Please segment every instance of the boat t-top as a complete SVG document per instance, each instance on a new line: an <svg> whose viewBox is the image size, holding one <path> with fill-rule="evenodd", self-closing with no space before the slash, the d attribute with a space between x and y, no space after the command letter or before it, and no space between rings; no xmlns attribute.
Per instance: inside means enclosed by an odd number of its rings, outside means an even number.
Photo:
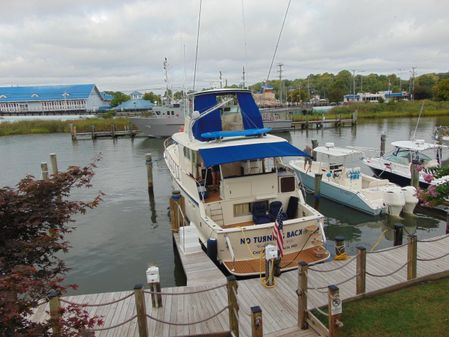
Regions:
<svg viewBox="0 0 449 337"><path fill-rule="evenodd" d="M261 274L263 253L267 245L277 245L273 233L276 220L283 223L284 253L280 262L281 271L296 268L300 260L311 264L326 260L330 253L324 248L325 238L323 227L324 216L305 203L294 172L284 164L282 158L289 156L304 156L303 152L290 144L285 139L269 134L270 129L264 127L260 112L249 90L225 88L202 91L188 96L190 111L186 114L184 130L173 135L166 143L164 157L171 174L174 186L185 199L185 216L189 225L180 228L180 236L194 232L200 242L207 250L209 255L225 267L230 273L241 276ZM229 110L229 106L234 106L232 122L222 116Z"/></svg>
<svg viewBox="0 0 449 337"><path fill-rule="evenodd" d="M371 215L389 214L395 216L399 216L401 212L412 214L418 201L415 188L411 186L401 188L385 179L380 179L363 174L358 165L364 153L360 150L340 147L335 147L334 143L326 143L325 146L319 146L313 150L316 154L316 161L309 163L303 159L290 161L290 165L297 173L302 183L307 190L314 191L316 175L322 173L322 179L320 185L320 194L326 198Z"/></svg>
<svg viewBox="0 0 449 337"><path fill-rule="evenodd" d="M447 146L431 143L427 143L421 139L416 140L398 141L390 143L394 148L394 150L379 157L372 157L363 159L363 162L373 171L376 176L387 179L401 186L408 186L411 182L411 164L413 160L423 166L419 173L419 183L421 187L427 187L431 184L437 184L448 179L445 177L426 181L425 177L432 174L432 168L440 167L442 151ZM435 156L433 160L432 154Z"/></svg>

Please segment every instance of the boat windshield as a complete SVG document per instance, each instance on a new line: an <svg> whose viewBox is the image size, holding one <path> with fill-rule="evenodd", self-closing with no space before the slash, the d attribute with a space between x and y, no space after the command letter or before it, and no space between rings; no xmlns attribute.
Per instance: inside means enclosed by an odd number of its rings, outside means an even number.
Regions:
<svg viewBox="0 0 449 337"><path fill-rule="evenodd" d="M411 162L412 159L415 159L421 162L426 163L427 163L432 160L430 157L425 154L421 152L416 152L406 149L397 148L393 153L385 155L384 159L392 162L400 164L407 165Z"/></svg>

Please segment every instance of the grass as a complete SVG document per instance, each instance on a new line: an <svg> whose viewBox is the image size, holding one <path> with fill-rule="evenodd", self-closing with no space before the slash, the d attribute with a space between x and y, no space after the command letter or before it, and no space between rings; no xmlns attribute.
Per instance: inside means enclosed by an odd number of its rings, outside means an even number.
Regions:
<svg viewBox="0 0 449 337"><path fill-rule="evenodd" d="M438 102L427 100L413 102L409 101L382 103L357 103L333 108L330 112L325 114L327 119L332 119L341 115L341 118L347 119L351 118L353 111L357 111L359 119L385 118L402 117L418 117L423 103L424 103L422 117L427 117L449 115L449 101ZM304 120L305 116L295 114L293 120L298 121ZM309 117L309 119L314 119L321 118L322 114L320 113Z"/></svg>
<svg viewBox="0 0 449 337"><path fill-rule="evenodd" d="M90 119L86 119L69 121L47 120L24 121L0 123L0 136L31 134L62 133L66 133L70 132L70 124L73 123L77 128L77 132L87 132L91 131L91 126L94 125L97 131L106 131L111 129L113 122L116 126L117 130L122 130L125 126L129 126L129 122L128 118L118 118L114 119L110 118L92 118Z"/></svg>
<svg viewBox="0 0 449 337"><path fill-rule="evenodd" d="M438 281L428 282L391 293L344 304L342 318L344 325L341 335L347 337L429 337L449 337L449 277ZM327 319L320 314L315 314L323 323L327 324Z"/></svg>

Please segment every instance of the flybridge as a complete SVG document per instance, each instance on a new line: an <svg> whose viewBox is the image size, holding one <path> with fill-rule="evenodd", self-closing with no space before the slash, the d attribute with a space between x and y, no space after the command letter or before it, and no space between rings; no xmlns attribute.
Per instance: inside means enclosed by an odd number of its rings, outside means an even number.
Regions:
<svg viewBox="0 0 449 337"><path fill-rule="evenodd" d="M263 129L264 127L261 114L249 90L237 89L221 89L202 92L193 96L193 111L191 114L191 131L194 138L201 141L205 141L209 140L213 133L226 131L223 127L222 117L225 105L232 104L238 106L237 110L240 114L242 125L244 130L248 130Z"/></svg>

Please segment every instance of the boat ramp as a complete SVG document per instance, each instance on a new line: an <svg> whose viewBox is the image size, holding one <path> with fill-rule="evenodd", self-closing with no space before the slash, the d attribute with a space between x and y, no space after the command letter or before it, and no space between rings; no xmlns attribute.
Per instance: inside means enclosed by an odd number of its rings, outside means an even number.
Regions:
<svg viewBox="0 0 449 337"><path fill-rule="evenodd" d="M104 326L86 332L86 336L110 337L115 336L143 337L154 336L281 336L332 336L341 325L339 310L344 310L344 302L381 294L425 281L449 276L449 235L419 241L415 235L409 235L405 244L377 251L368 251L360 246L356 255L344 261L334 261L311 266L301 262L297 271L286 272L276 278L274 287L265 287L259 278L236 280L233 276L225 278L203 251L190 246L193 238L174 233L174 241L187 275L187 287L156 288L152 282L148 287L136 286L133 290L127 291L51 298L49 303L43 303L35 312L32 318L38 321L48 318L46 310L58 315L58 308L73 303L83 304L90 314L104 316ZM320 323L310 311L318 307L326 315L330 312L330 330ZM335 299L343 300L343 309L338 303ZM331 302L331 311L326 309ZM179 233L185 231L181 227Z"/></svg>

